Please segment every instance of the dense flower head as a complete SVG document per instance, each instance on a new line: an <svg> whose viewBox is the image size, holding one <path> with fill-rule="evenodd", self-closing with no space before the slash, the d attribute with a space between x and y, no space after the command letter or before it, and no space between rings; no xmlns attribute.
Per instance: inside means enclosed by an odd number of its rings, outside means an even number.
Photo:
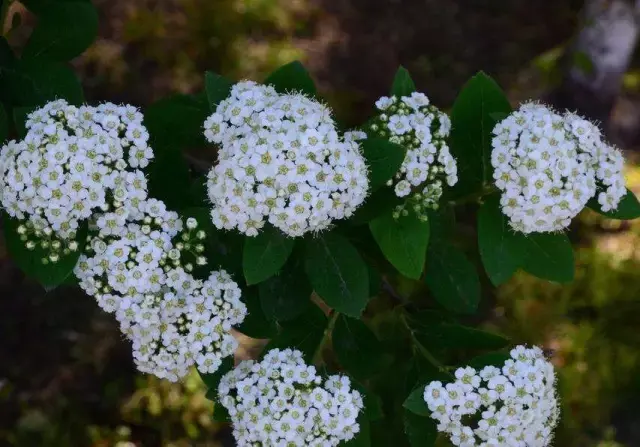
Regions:
<svg viewBox="0 0 640 447"><path fill-rule="evenodd" d="M218 390L222 405L229 411L233 424L233 433L238 446L309 446L320 447L335 446L354 437L360 429L357 419L363 408L362 394L352 388L348 377L336 375L324 379L317 374L315 367L306 364L300 351L271 349L260 362L244 361L222 377Z"/></svg>
<svg viewBox="0 0 640 447"><path fill-rule="evenodd" d="M217 228L236 229L249 236L255 236L267 221L289 236L300 236L308 232L325 229L335 220L349 217L365 199L368 187L367 170L357 142L344 140L339 137L329 109L318 101L297 93L279 94L271 87L245 81L234 85L228 98L221 102L214 113L205 122L205 135L208 140L219 145L218 163L208 174L208 194L213 204L212 217Z"/></svg>
<svg viewBox="0 0 640 447"><path fill-rule="evenodd" d="M422 93L415 92L408 96L381 97L376 103L377 114L366 128L367 134L349 134L348 138L357 140L368 136L385 138L404 147L407 151L404 161L393 179L387 183L394 188L396 196L407 199L396 211L396 216L407 213L409 208L425 218L427 209L437 209L445 185L452 186L457 183L457 164L450 152L446 139L450 133L451 123L449 117L430 103L428 97Z"/></svg>
<svg viewBox="0 0 640 447"><path fill-rule="evenodd" d="M88 219L95 212L124 207L126 212L135 212L138 202L147 198L146 179L139 169L147 166L154 154L147 144L148 134L142 123L142 114L133 106L118 106L108 103L93 107L87 106L77 107L67 104L63 99L49 103L29 114L26 123L26 134L23 140L9 142L0 153L0 199L2 206L12 217L29 221L36 231L50 230L62 239L73 239L81 221Z"/></svg>
<svg viewBox="0 0 640 447"><path fill-rule="evenodd" d="M478 446L483 447L511 446L518 447L545 447L550 445L559 416L559 410L555 387L555 376L553 365L546 360L541 349L519 346L511 351L510 358L501 367L487 366L479 371L471 367L459 368L455 373L456 381L444 384L436 380L427 385L424 392L424 399L431 413L431 417L438 422L438 430L448 435L453 445L464 447Z"/></svg>
<svg viewBox="0 0 640 447"><path fill-rule="evenodd" d="M194 364L202 373L213 373L219 366L223 358L232 355L237 347L237 343L229 331L233 325L240 324L246 315L246 307L240 300L241 292L238 286L225 271L213 272L206 281L195 279L191 273L194 265L186 260L190 254L199 266L206 264L202 240L205 236L195 219L190 218L184 223L175 212L168 211L163 203L152 198L140 203L141 217L121 216L116 211L96 215L91 226L86 251L80 258L74 270L81 288L96 300L102 309L115 315L124 333L132 341L134 360L139 370L174 381L185 376Z"/></svg>
<svg viewBox="0 0 640 447"><path fill-rule="evenodd" d="M620 151L605 143L597 126L572 113L559 114L549 107L535 103L527 103L495 126L491 159L494 170L495 184L502 193L501 200L502 209L514 230L525 233L558 231L565 229L592 197L598 195L598 201L604 211L615 209L626 192L622 171L624 160Z"/></svg>

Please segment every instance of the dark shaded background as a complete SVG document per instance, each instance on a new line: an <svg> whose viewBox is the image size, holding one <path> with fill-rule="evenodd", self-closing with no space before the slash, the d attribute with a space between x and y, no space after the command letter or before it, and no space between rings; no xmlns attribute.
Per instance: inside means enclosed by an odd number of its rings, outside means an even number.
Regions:
<svg viewBox="0 0 640 447"><path fill-rule="evenodd" d="M101 13L99 40L74 64L82 76L88 101L129 102L143 107L166 94L201 90L204 70L214 70L235 79L261 79L276 66L294 59L302 59L315 77L322 93L346 121L356 123L366 117L375 98L387 93L393 74L400 63L408 68L419 86L439 107L449 108L466 79L481 68L495 77L515 101L543 97L556 87L562 74L557 62L563 48L577 30L581 0L267 0L94 0ZM129 350L112 319L81 293L67 287L48 293L23 277L12 265L0 240L0 445L37 446L126 446L128 441L140 446L217 446L226 435L210 418L212 407L196 374L178 386L135 373ZM640 337L637 322L640 282L637 251L639 228L586 215L580 225L581 245L578 251L578 279L570 286L559 287L520 274L493 296L486 296L486 324L510 334L514 341L540 344L555 351L554 361L559 369L564 415L556 446L639 447L637 399L640 395ZM624 81L624 101L631 101L640 82L633 63ZM28 34L28 27L11 37L17 48ZM640 171L630 170L630 184L640 186ZM616 114L624 122L626 102L621 101ZM19 4L14 12L23 14Z"/></svg>

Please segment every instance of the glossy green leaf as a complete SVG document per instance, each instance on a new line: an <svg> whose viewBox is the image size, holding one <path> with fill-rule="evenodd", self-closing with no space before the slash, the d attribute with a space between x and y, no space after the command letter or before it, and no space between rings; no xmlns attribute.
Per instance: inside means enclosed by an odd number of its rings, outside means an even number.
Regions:
<svg viewBox="0 0 640 447"><path fill-rule="evenodd" d="M145 110L144 123L150 133L150 144L155 149L159 147L199 148L207 145L203 132L203 123L211 113L208 100L204 94L194 95L185 95L179 94L164 98L152 104Z"/></svg>
<svg viewBox="0 0 640 447"><path fill-rule="evenodd" d="M403 407L407 410L414 414L422 416L428 416L431 414L424 399L424 394L425 386L421 385L413 389L413 390L403 403Z"/></svg>
<svg viewBox="0 0 640 447"><path fill-rule="evenodd" d="M332 339L334 352L341 366L348 372L359 379L367 379L380 370L381 362L382 346L373 332L361 321L340 315L337 320L332 335Z"/></svg>
<svg viewBox="0 0 640 447"><path fill-rule="evenodd" d="M495 122L491 115L495 113L511 113L511 106L503 91L494 80L483 72L479 72L466 83L459 94L453 106L451 116L452 123L451 138L451 153L457 159L459 180L453 189L455 196L462 196L480 191L484 185L489 184L492 180L492 167L490 161L492 133Z"/></svg>
<svg viewBox="0 0 640 447"><path fill-rule="evenodd" d="M331 307L341 313L357 318L361 315L369 300L369 282L367 266L354 246L343 236L334 232L320 234L305 241L305 269L311 284L318 295Z"/></svg>
<svg viewBox="0 0 640 447"><path fill-rule="evenodd" d="M218 104L229 96L230 91L233 85L233 82L222 76L212 72L206 72L205 77L205 84L206 92L211 111L215 111Z"/></svg>
<svg viewBox="0 0 640 447"><path fill-rule="evenodd" d="M508 280L518 269L524 256L523 247L518 242L518 238L510 227L506 216L502 213L499 202L499 197L495 195L490 197L481 205L478 215L478 242L481 258L488 277L495 286L499 286Z"/></svg>
<svg viewBox="0 0 640 447"><path fill-rule="evenodd" d="M391 95L394 95L398 97L409 96L416 91L416 87L414 82L412 79L408 70L401 66L397 69L392 85L391 91Z"/></svg>
<svg viewBox="0 0 640 447"><path fill-rule="evenodd" d="M405 410L404 415L404 425L405 433L410 443L411 447L434 447L438 436L437 426L435 421L429 417L425 416L421 416L409 411Z"/></svg>
<svg viewBox="0 0 640 447"><path fill-rule="evenodd" d="M262 309L256 288L244 288L242 292L242 299L247 307L247 315L242 323L237 329L241 333L253 338L264 339L275 337L277 333L277 328L274 322L267 319Z"/></svg>
<svg viewBox="0 0 640 447"><path fill-rule="evenodd" d="M416 334L419 341L427 347L431 346L448 349L468 349L491 350L502 349L510 343L509 339L499 334L452 323L442 323L426 326L422 326Z"/></svg>
<svg viewBox="0 0 640 447"><path fill-rule="evenodd" d="M311 300L312 288L302 268L298 268L297 263L288 262L279 274L259 284L259 294L263 312L268 320L287 321L295 318L302 314L312 305Z"/></svg>
<svg viewBox="0 0 640 447"><path fill-rule="evenodd" d="M0 104L0 145L4 143L8 139L9 127L9 122L6 110L2 104Z"/></svg>
<svg viewBox="0 0 640 447"><path fill-rule="evenodd" d="M406 154L406 150L401 146L382 138L374 138L364 139L361 144L362 151L369 169L369 186L371 191L375 191L385 185L397 172L401 166Z"/></svg>
<svg viewBox="0 0 640 447"><path fill-rule="evenodd" d="M287 261L292 251L295 244L295 239L287 236L279 230L272 226L266 225L256 237L246 237L243 252L243 269L245 278L248 285L257 284L270 278L281 270Z"/></svg>
<svg viewBox="0 0 640 447"><path fill-rule="evenodd" d="M28 250L17 234L17 228L21 225L20 221L12 218L4 212L2 212L2 217L4 225L4 232L7 249L13 261L27 276L37 281L47 290L51 290L63 283L71 275L76 264L82 252L87 233L87 226L86 222L80 226L76 239L79 243L80 249L67 255L61 255L59 261L55 263L42 264L42 260L48 254L39 246L32 250Z"/></svg>
<svg viewBox="0 0 640 447"><path fill-rule="evenodd" d="M301 350L307 363L311 363L318 349L327 329L328 321L323 312L316 306L311 306L306 312L295 319L290 321L282 322L278 333L267 346L263 352L267 353L272 348L288 349L286 348Z"/></svg>
<svg viewBox="0 0 640 447"><path fill-rule="evenodd" d="M574 277L575 264L572 246L566 234L533 233L528 235L518 234L518 240L524 254L521 267L525 271L538 277L552 281L563 283L572 281Z"/></svg>
<svg viewBox="0 0 640 447"><path fill-rule="evenodd" d="M316 96L316 88L313 80L306 69L300 61L294 61L279 68L269 75L265 81L265 83L273 86L277 92L282 93L300 92L310 96Z"/></svg>
<svg viewBox="0 0 640 447"><path fill-rule="evenodd" d="M189 168L179 148L175 146L165 147L154 146L154 158L147 170L148 174L148 185L150 196L163 201L170 210L181 211L184 207L188 207L192 204L188 201L191 184L191 177L189 172Z"/></svg>
<svg viewBox="0 0 640 447"><path fill-rule="evenodd" d="M607 212L602 211L600 204L598 202L597 197L590 199L587 206L600 214L612 219L625 220L632 220L640 217L640 203L634 193L627 189L627 192L619 204L616 210L607 211Z"/></svg>
<svg viewBox="0 0 640 447"><path fill-rule="evenodd" d="M60 62L69 61L83 53L92 43L97 35L98 27L98 15L96 9L91 3L83 2L60 2L39 8L37 24L25 46L22 55L23 60L44 60Z"/></svg>
<svg viewBox="0 0 640 447"><path fill-rule="evenodd" d="M40 106L46 102L58 99L64 99L74 105L81 105L84 101L82 86L74 71L68 66L62 63L43 61L23 61L0 71L2 75L3 97L12 104L22 106Z"/></svg>
<svg viewBox="0 0 640 447"><path fill-rule="evenodd" d="M381 188L367 197L363 205L357 208L355 212L347 222L349 224L354 226L367 224L375 218L384 214L388 214L391 215L396 206L402 204L402 199L398 198L392 188Z"/></svg>
<svg viewBox="0 0 640 447"><path fill-rule="evenodd" d="M28 106L26 107L13 107L13 116L14 124L18 137L23 138L25 137L27 131L26 126L26 121L29 114L37 108L33 106Z"/></svg>
<svg viewBox="0 0 640 447"><path fill-rule="evenodd" d="M509 354L501 352L493 352L478 356L466 362L462 366L469 366L479 370L487 366L493 366L501 368L504 363L511 358Z"/></svg>
<svg viewBox="0 0 640 447"><path fill-rule="evenodd" d="M413 279L419 279L424 268L430 232L429 223L421 221L415 214L411 213L407 216L403 216L395 220L391 214L384 214L371 221L369 226L374 238L388 261L403 275Z"/></svg>
<svg viewBox="0 0 640 447"><path fill-rule="evenodd" d="M480 299L480 283L475 266L469 261L463 252L456 247L443 241L431 245L428 253L425 280L432 294L438 303L451 312L466 314L473 314L477 309Z"/></svg>

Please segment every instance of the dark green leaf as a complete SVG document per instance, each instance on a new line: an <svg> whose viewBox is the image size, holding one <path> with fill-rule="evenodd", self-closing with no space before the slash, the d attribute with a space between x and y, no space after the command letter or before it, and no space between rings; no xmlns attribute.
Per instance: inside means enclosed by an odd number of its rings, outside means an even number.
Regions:
<svg viewBox="0 0 640 447"><path fill-rule="evenodd" d="M465 362L465 365L475 368L478 371L487 366L493 366L501 368L504 363L510 358L509 354L504 353L500 352L493 352L478 356L467 362Z"/></svg>
<svg viewBox="0 0 640 447"><path fill-rule="evenodd" d="M203 132L203 125L210 113L209 102L204 94L198 95L175 95L159 100L147 108L144 119L144 123L150 134L150 144L155 149L159 147L198 148L206 146L206 142Z"/></svg>
<svg viewBox="0 0 640 447"><path fill-rule="evenodd" d="M359 379L367 379L380 370L381 362L382 347L375 335L362 321L349 318L341 314L337 320L332 335L332 339L334 352L341 366L348 372Z"/></svg>
<svg viewBox="0 0 640 447"><path fill-rule="evenodd" d="M19 138L24 138L27 132L26 128L26 124L27 116L37 108L33 106L29 106L25 107L13 107L13 116L15 128Z"/></svg>
<svg viewBox="0 0 640 447"><path fill-rule="evenodd" d="M316 88L314 82L301 62L294 61L279 68L269 75L265 81L265 83L273 86L277 92L282 93L300 92L310 96L316 96Z"/></svg>
<svg viewBox="0 0 640 447"><path fill-rule="evenodd" d="M168 208L177 211L190 206L188 199L191 185L191 180L188 166L179 148L175 146L168 147L164 146L154 146L154 158L147 170L148 174L148 186L151 197L164 201Z"/></svg>
<svg viewBox="0 0 640 447"><path fill-rule="evenodd" d="M0 103L0 145L4 143L8 138L9 128L8 117L4 106Z"/></svg>
<svg viewBox="0 0 640 447"><path fill-rule="evenodd" d="M495 81L485 73L481 72L470 79L465 85L454 103L451 116L452 121L451 142L451 150L458 163L458 170L459 180L453 189L457 196L471 194L479 191L485 185L492 181L492 167L490 161L492 134L495 121L490 115L498 112L511 113L511 107L504 93Z"/></svg>
<svg viewBox="0 0 640 447"><path fill-rule="evenodd" d="M394 176L400 168L404 159L407 151L401 146L383 138L366 138L361 144L362 152L366 160L369 167L369 185L371 192L375 191L386 184L386 182Z"/></svg>
<svg viewBox="0 0 640 447"><path fill-rule="evenodd" d="M223 375L230 371L234 366L234 359L232 355L223 359L221 365L216 372L209 374L199 373L201 378L208 389L206 396L209 400L216 402L218 401L218 386Z"/></svg>
<svg viewBox="0 0 640 447"><path fill-rule="evenodd" d="M411 447L434 447L438 436L437 426L434 420L428 417L421 416L405 410L404 415L404 421L405 433L410 443Z"/></svg>
<svg viewBox="0 0 640 447"><path fill-rule="evenodd" d="M316 306L311 306L309 310L299 317L294 320L282 322L280 330L276 337L272 339L263 352L276 348L285 349L289 348L293 349L297 349L303 352L305 359L308 363L312 362L327 328L328 320L322 311Z"/></svg>
<svg viewBox="0 0 640 447"><path fill-rule="evenodd" d="M80 2L85 3L91 3L93 0L20 0L20 3L26 7L32 12L37 15L41 14L44 9L50 8L58 4L65 3L76 3Z"/></svg>
<svg viewBox="0 0 640 447"><path fill-rule="evenodd" d="M360 427L360 430L353 439L341 445L348 447L371 447L371 441L370 422L365 411L363 410L358 417L357 421Z"/></svg>
<svg viewBox="0 0 640 447"><path fill-rule="evenodd" d="M403 407L411 412L411 413L422 416L428 416L431 414L424 399L424 392L426 386L422 385L415 388L410 394L404 402Z"/></svg>
<svg viewBox="0 0 640 447"><path fill-rule="evenodd" d="M408 71L404 67L400 66L397 71L394 78L391 90L391 95L394 95L398 97L409 96L416 91L416 87Z"/></svg>
<svg viewBox="0 0 640 447"><path fill-rule="evenodd" d="M434 346L439 348L462 349L497 350L503 348L509 344L509 339L501 335L473 328L451 323L442 323L429 326L422 326L416 336L425 347Z"/></svg>
<svg viewBox="0 0 640 447"><path fill-rule="evenodd" d="M382 399L378 396L371 392L367 391L363 393L364 395L364 410L366 413L368 421L375 421L383 419L384 416Z"/></svg>
<svg viewBox="0 0 640 447"><path fill-rule="evenodd" d="M415 214L411 213L407 216L402 216L397 220L390 214L384 214L371 221L369 225L374 238L378 244L386 258L400 273L410 278L419 279L424 267L430 232L428 222L422 222Z"/></svg>
<svg viewBox="0 0 640 447"><path fill-rule="evenodd" d="M66 62L80 55L89 47L96 37L98 29L98 17L96 9L92 4L84 2L59 2L40 9L38 13L38 22L23 51L22 58L26 60L46 60L60 62Z"/></svg>
<svg viewBox="0 0 640 447"><path fill-rule="evenodd" d="M13 261L27 276L38 281L46 290L51 290L64 282L68 276L72 275L73 270L82 252L86 239L88 227L86 223L80 225L76 239L79 243L79 250L68 255L61 255L59 261L55 263L42 264L42 259L48 255L39 245L33 250L28 250L17 234L17 229L21 224L20 220L13 219L4 212L2 212L6 245L8 251Z"/></svg>
<svg viewBox="0 0 640 447"><path fill-rule="evenodd" d="M233 82L222 76L212 72L206 72L205 77L205 84L206 92L211 111L215 111L218 104L229 96L230 91L233 85Z"/></svg>
<svg viewBox="0 0 640 447"><path fill-rule="evenodd" d="M391 188L382 188L368 196L363 205L361 205L347 222L349 224L354 225L360 225L367 224L375 218L383 214L391 214L396 206L401 204L402 200L396 196L394 190Z"/></svg>
<svg viewBox="0 0 640 447"><path fill-rule="evenodd" d="M260 339L266 339L274 337L277 333L277 329L274 322L267 320L262 310L257 292L255 288L245 288L242 292L242 299L246 306L248 312L242 324L238 327L238 331L250 337Z"/></svg>
<svg viewBox="0 0 640 447"><path fill-rule="evenodd" d="M312 286L319 296L331 307L341 313L358 318L361 314L369 300L369 290L367 266L354 246L343 236L334 232L321 234L314 238L307 238L305 252L305 269Z"/></svg>
<svg viewBox="0 0 640 447"><path fill-rule="evenodd" d="M494 195L485 201L480 208L478 216L478 242L481 258L486 272L492 283L496 286L503 284L517 271L524 255L521 246L518 242L518 238L510 227L506 216L502 214L498 196Z"/></svg>
<svg viewBox="0 0 640 447"><path fill-rule="evenodd" d="M52 62L32 61L25 61L0 71L3 75L2 79L3 97L9 102L16 105L31 106L41 106L43 103L57 99L64 99L75 105L81 105L84 101L83 91L79 80L73 71L65 64Z"/></svg>
<svg viewBox="0 0 640 447"><path fill-rule="evenodd" d="M574 277L574 263L573 250L570 242L567 236L563 234L537 233L533 233L528 235L518 234L518 241L522 248L524 255L521 266L523 270L540 278L562 283L572 281Z"/></svg>
<svg viewBox="0 0 640 447"><path fill-rule="evenodd" d="M259 284L259 295L263 311L267 319L271 320L284 321L294 319L306 311L311 305L310 299L312 292L312 288L303 270L293 263L289 262L283 269L281 273Z"/></svg>
<svg viewBox="0 0 640 447"><path fill-rule="evenodd" d="M429 250L425 278L427 284L436 301L446 309L452 312L467 314L473 314L477 309L480 298L480 284L476 268L467 258L463 252L456 247L440 240L437 244L432 244Z"/></svg>
<svg viewBox="0 0 640 447"><path fill-rule="evenodd" d="M634 193L627 189L627 194L623 197L616 210L607 211L607 212L602 211L600 204L598 203L597 196L588 201L587 206L600 214L612 219L625 220L632 220L640 217L640 204Z"/></svg>
<svg viewBox="0 0 640 447"><path fill-rule="evenodd" d="M281 270L287 261L292 251L295 244L295 240L287 236L279 230L267 224L256 237L246 237L243 252L243 269L245 278L248 285L257 284L270 278Z"/></svg>

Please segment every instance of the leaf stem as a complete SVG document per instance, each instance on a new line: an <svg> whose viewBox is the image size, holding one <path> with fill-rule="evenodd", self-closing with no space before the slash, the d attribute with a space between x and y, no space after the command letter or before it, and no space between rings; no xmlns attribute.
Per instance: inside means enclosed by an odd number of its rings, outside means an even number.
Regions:
<svg viewBox="0 0 640 447"><path fill-rule="evenodd" d="M322 354L331 339L331 335L335 326L337 320L340 314L334 310L331 315L329 319L328 323L323 336L314 355L313 364L317 366L324 363Z"/></svg>
<svg viewBox="0 0 640 447"><path fill-rule="evenodd" d="M406 327L409 332L411 339L415 349L428 361L441 372L450 376L452 375L448 368L437 359L417 338L415 335L415 331L412 329L407 320L405 313L401 313L401 318L405 327Z"/></svg>
<svg viewBox="0 0 640 447"><path fill-rule="evenodd" d="M452 206L456 206L464 204L477 202L485 196L498 192L498 189L493 185L484 185L482 189L478 192L467 195L455 200L450 201L449 204Z"/></svg>

